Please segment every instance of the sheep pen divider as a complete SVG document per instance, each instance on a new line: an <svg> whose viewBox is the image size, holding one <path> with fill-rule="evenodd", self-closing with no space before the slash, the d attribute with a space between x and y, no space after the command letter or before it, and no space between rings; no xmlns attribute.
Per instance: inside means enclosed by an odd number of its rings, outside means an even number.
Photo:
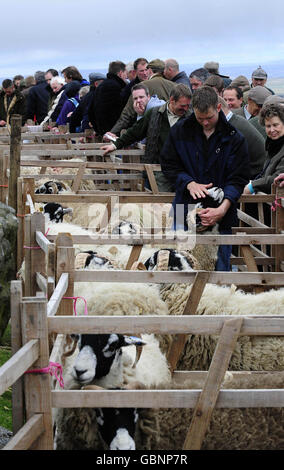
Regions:
<svg viewBox="0 0 284 470"><path fill-rule="evenodd" d="M36 297L27 297L19 301L19 295L13 295L12 301L22 310L29 309L28 317L32 324L33 308L38 304L36 311L43 310L47 319L46 336L50 338L51 334L58 334L50 357L55 363L63 347L62 331L66 333L79 332L124 332L136 334L143 332L165 333L183 335L187 332L195 334L220 334L227 317L201 317L186 314L180 317L158 319L154 316L138 317L73 317L73 305L71 299L62 299L64 295L72 296L73 282L93 281L164 282L194 282L198 276L205 276L203 282L265 285L272 286L283 286L283 273L241 273L195 272L191 273L122 271L112 272L98 272L87 272L74 269L74 252L72 236L60 234L54 246L44 234L43 216L40 212L26 217L33 228L29 228L31 245L37 242L41 250L27 250L32 259L31 265L34 273L31 284L35 290ZM126 406L133 402L146 408L145 399L149 400L149 407L157 406L161 408L161 396L164 407L184 407L184 403L197 410L186 440L192 441L192 430L197 426L200 431L200 444L186 443L186 448L200 445L215 403L208 406L207 392L209 388L205 387L202 391L154 391L116 392L115 396L110 397L111 391L45 391L43 403L48 407L51 399L52 406L78 406L73 402L80 403L81 396L86 405L106 406L111 398L113 406ZM234 391L220 391L217 386L215 393L217 398L216 407L223 407L223 396L227 407L240 406L283 406L283 394L280 390ZM243 318L242 335L284 335L283 318ZM28 411L29 418L24 427L32 437L34 429L42 432L44 419L50 424L50 412L36 409L36 416ZM49 286L48 279L43 275L47 265L54 266L54 289L48 301L39 295L46 295ZM221 371L219 361L213 361L209 376L206 372L207 382L212 384L212 374ZM27 439L23 429L14 442L9 444L8 449L16 442L16 448L20 448ZM52 438L48 436L49 444L37 442L37 446L44 448L52 448ZM29 331L33 331L32 342L37 337L33 327L29 326ZM195 292L196 306L201 293ZM43 253L48 255L49 263L46 263ZM39 375L36 380L44 380L45 376ZM28 398L28 403L33 407L33 400ZM37 293L38 288L43 289L43 293ZM36 386L41 392L42 384ZM200 405L205 412L200 412ZM24 379L31 380L29 375ZM203 416L201 424L199 416ZM236 320L230 316L230 321ZM233 343L234 330L231 339ZM37 361L33 366L38 365Z"/></svg>
<svg viewBox="0 0 284 470"><path fill-rule="evenodd" d="M123 317L58 315L58 307L66 292L69 274L62 273L53 296L48 302L40 291L36 297L21 297L21 281L12 281L13 323L21 323L22 339L23 345L7 363L0 368L0 394L20 378L29 367L38 368L46 367L49 362L59 359L64 335L74 333L127 333L138 334L144 332L166 334L215 334L220 335L218 343L208 372L200 372L205 380L205 384L203 390L182 390L92 391L88 390L60 391L48 374L25 374L25 391L26 421L3 450L34 448L33 449L53 449L52 420L52 408L69 407L100 407L185 408L194 408L195 411L183 450L200 449L207 426L214 408L255 407L284 407L284 390L275 389L241 390L219 390L238 335L284 335L284 317L227 317L222 315L214 317L192 315L172 317L142 316ZM49 337L52 333L58 335L50 355ZM161 273L154 273L151 283L159 277ZM193 372L181 372L189 377ZM175 272L175 280L179 276Z"/></svg>

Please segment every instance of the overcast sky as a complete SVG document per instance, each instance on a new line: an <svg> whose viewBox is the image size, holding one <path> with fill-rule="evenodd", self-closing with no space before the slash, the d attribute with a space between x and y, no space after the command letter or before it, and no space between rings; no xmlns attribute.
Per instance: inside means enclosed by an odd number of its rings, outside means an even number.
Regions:
<svg viewBox="0 0 284 470"><path fill-rule="evenodd" d="M143 0L142 2L122 0L85 0L81 2L73 0L50 0L46 2L30 0L14 0L14 2L1 2L1 30L0 77L12 77L16 74L31 75L37 70L45 70L51 67L59 70L69 65L74 65L81 69L94 70L107 68L109 62L117 59L128 62L142 56L150 60L154 58L175 58L182 64L203 64L207 61L214 60L220 62L220 73L223 66L230 64L260 64L265 68L266 64L272 61L281 61L284 65L284 41L283 30L284 4L283 0L275 0L271 2L260 0L241 0L231 3L226 0L205 0L201 1L187 0Z"/></svg>

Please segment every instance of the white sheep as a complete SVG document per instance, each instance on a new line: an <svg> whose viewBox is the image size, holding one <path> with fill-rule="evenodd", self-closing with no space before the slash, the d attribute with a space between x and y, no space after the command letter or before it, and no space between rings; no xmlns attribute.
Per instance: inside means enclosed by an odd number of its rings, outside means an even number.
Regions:
<svg viewBox="0 0 284 470"><path fill-rule="evenodd" d="M156 387L160 382L164 385L170 382L171 377L166 358L160 351L158 340L152 335L142 335L141 339L120 335L112 334L110 335L81 335L78 347L73 355L69 356L63 375L66 389L77 389L90 384L106 388L123 388L132 386L136 388L137 382L148 388ZM98 433L96 411L92 409L62 409L57 411L55 422L56 429L55 446L57 450L69 450L88 449L97 450L102 448L100 437ZM139 446L147 448L151 447L158 434L156 417L152 410L145 410L139 413ZM131 450L136 448L132 436L129 435L125 426L119 429L108 443L111 449L126 449ZM140 358L135 366L136 352L134 344L139 344L144 343ZM99 429L105 424L103 421L104 413L97 410ZM114 416L123 410L108 410L109 415L114 421Z"/></svg>

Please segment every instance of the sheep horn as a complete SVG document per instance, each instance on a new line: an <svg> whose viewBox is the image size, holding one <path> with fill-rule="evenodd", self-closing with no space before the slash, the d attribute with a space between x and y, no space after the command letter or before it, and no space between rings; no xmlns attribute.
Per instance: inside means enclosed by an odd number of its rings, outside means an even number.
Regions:
<svg viewBox="0 0 284 470"><path fill-rule="evenodd" d="M105 390L104 388L96 385L87 385L85 386L84 386L80 389L83 390Z"/></svg>
<svg viewBox="0 0 284 470"><path fill-rule="evenodd" d="M135 381L135 382L130 383L124 386L123 389L128 390L134 390L139 389L143 390L146 389L146 385L139 381Z"/></svg>
<svg viewBox="0 0 284 470"><path fill-rule="evenodd" d="M170 252L167 250L160 250L157 257L157 262L156 269L159 271L167 271L168 269L169 258Z"/></svg>

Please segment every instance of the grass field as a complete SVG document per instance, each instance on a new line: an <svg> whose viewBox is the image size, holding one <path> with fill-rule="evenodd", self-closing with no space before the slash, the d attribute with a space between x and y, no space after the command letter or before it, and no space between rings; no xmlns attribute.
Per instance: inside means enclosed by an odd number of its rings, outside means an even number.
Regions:
<svg viewBox="0 0 284 470"><path fill-rule="evenodd" d="M4 394L0 396L0 426L12 431L12 391L10 387ZM0 366L2 366L11 356L10 331L10 327L8 327L3 338L2 343L0 346Z"/></svg>

